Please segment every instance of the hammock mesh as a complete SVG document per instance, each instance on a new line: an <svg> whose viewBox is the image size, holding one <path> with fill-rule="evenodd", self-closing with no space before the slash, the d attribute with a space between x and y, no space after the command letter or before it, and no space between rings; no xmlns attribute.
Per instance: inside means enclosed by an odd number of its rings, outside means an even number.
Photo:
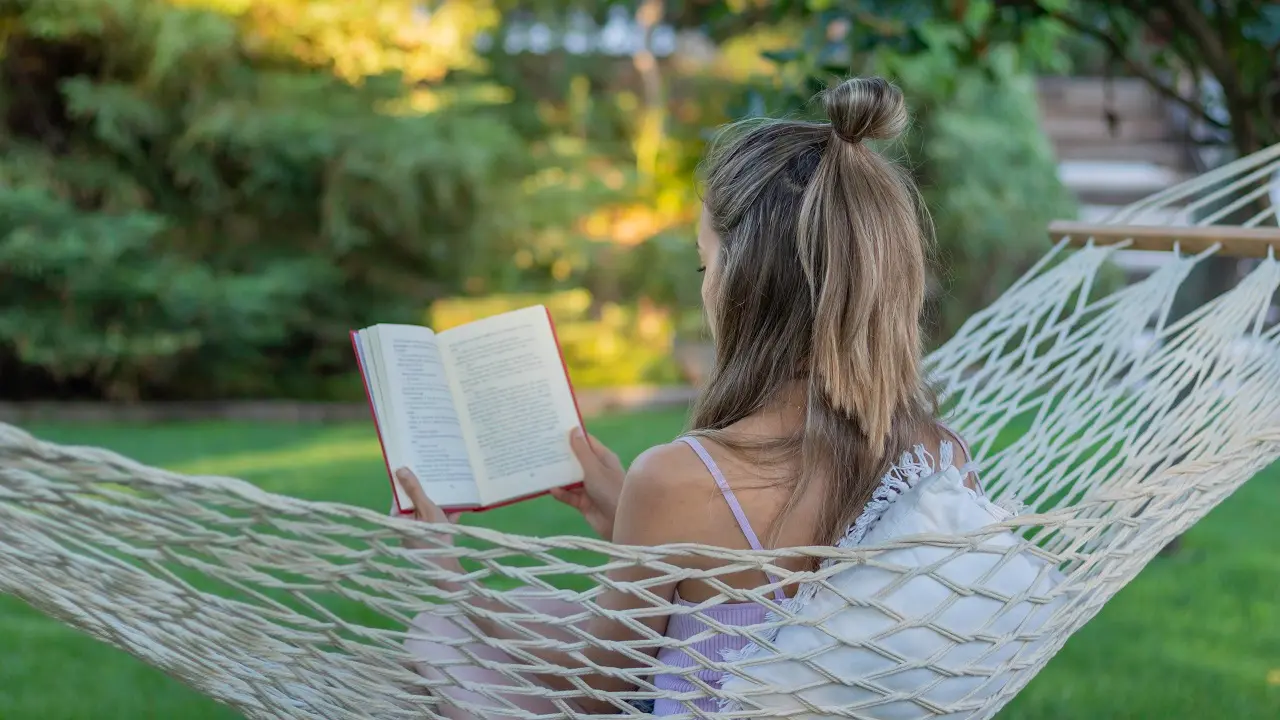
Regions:
<svg viewBox="0 0 1280 720"><path fill-rule="evenodd" d="M930 576L962 595L1054 607L1048 620L1033 628L980 629L952 639L991 647L968 664L921 660L916 666L943 676L1002 677L996 690L939 701L926 690L889 687L882 674L825 679L864 689L867 700L853 706L804 709L824 717L990 717L1027 683L1055 652L1158 552L1280 454L1280 329L1267 320L1280 269L1274 257L1260 261L1236 287L1177 320L1169 319L1175 292L1200 258L1171 253L1168 262L1136 284L1099 296L1094 284L1117 248L1090 245L1075 251L1058 248L928 359L955 427L972 442L988 494L1025 503L1028 510L999 525L957 537L923 536L879 546L753 552L704 547L636 548L580 537L531 538L464 526L430 527L359 508L272 495L234 478L186 476L149 467L104 450L54 445L0 424L0 591L144 660L252 718L442 718L441 696L452 697L455 711L480 717L579 717L574 698L592 697L612 703L618 716L638 715L637 705L660 696L652 681L659 671L687 675L700 696L723 699L724 691L691 675L702 668L734 674L733 662L697 656L694 668L663 667L644 650L677 644L644 627L641 615L690 613L725 634L743 635L767 645L772 627L725 627L703 611L720 602L753 600L775 612L774 626L821 621L777 606L769 587L747 592L718 581L719 576L766 568L780 582L827 587L832 574L859 565L900 574L884 594L917 576ZM1138 223L1149 214L1175 209L1187 224L1277 225L1272 182L1280 168L1279 145L1124 209L1114 222ZM896 548L924 546L955 554L981 551L1042 557L1065 578L1043 596L1007 597L945 579L936 564L908 567L879 559ZM445 649L419 674L405 645L413 618L426 610L441 618L486 617L513 630L515 641L443 634L427 638ZM611 671L635 690L604 693L582 681L582 665L567 668L545 659L545 649L580 655L594 643L635 657L634 668ZM646 588L693 576L703 578L723 596L695 606L669 604ZM637 640L613 644L590 637L579 626L593 614L633 627ZM618 613L596 603L607 586L648 599L650 607ZM748 710L711 712L690 705L685 717L766 717L744 696L734 699ZM802 555L829 560L814 572L787 572L777 559ZM653 580L618 584L607 572L640 564L653 573ZM689 571L672 559L693 554L719 560L717 571ZM865 649L896 658L882 632L863 642ZM433 558L459 557L466 573L442 571ZM1011 530L1017 542L993 550L989 539ZM562 677L560 686L530 679L534 674ZM521 699L540 699L542 710L522 710ZM427 548L409 551L400 544L409 537ZM932 621L904 620L896 630ZM546 613L548 602L572 611ZM877 606L877 597L848 600Z"/></svg>

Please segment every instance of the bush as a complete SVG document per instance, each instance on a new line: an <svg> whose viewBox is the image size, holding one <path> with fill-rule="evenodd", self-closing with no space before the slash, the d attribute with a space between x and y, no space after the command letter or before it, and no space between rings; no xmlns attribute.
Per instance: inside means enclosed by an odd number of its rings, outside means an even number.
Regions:
<svg viewBox="0 0 1280 720"><path fill-rule="evenodd" d="M1050 249L1046 226L1053 220L1075 216L1074 201L1058 179L1056 157L1040 122L1034 78L1019 70L1012 47L993 49L987 70L956 71L947 55L929 54L895 57L885 63L888 71L899 79L909 100L918 108L918 121L906 141L906 147L919 148L918 181L935 225L943 290L933 303L940 337L948 337L974 312L988 305Z"/></svg>
<svg viewBox="0 0 1280 720"><path fill-rule="evenodd" d="M630 306L608 303L596 307L586 290L571 290L556 293L495 295L481 298L459 298L437 301L429 312L428 324L440 331L496 314L538 304L545 305L552 315L567 367L575 387L590 388L682 383L683 378L672 353L676 327L669 312L644 304Z"/></svg>
<svg viewBox="0 0 1280 720"><path fill-rule="evenodd" d="M520 183L529 170L523 145L507 123L481 104L447 104L417 83L438 80L449 68L427 20L413 18L413 2L383 3L377 14L356 3L287 1L231 3L225 13L157 0L84 0L68 12L64 3L28 1L3 4L4 52L0 65L0 306L0 369L24 381L3 385L6 398L58 395L123 399L328 394L326 378L351 372L346 330L353 325L410 320L432 298L458 293L471 268L482 259L509 254L522 222L521 213L491 211L519 205ZM445 2L456 14L475 12L468 2Z"/></svg>

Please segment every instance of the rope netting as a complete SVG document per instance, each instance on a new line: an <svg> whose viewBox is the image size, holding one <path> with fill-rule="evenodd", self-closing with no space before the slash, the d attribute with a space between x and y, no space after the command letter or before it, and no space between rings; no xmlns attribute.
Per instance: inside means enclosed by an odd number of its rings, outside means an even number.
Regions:
<svg viewBox="0 0 1280 720"><path fill-rule="evenodd" d="M1118 246L1057 249L928 359L942 388L951 424L972 442L987 493L1003 505L1025 504L1023 511L961 535L924 534L853 545L753 552L703 546L625 547L583 537L531 538L472 527L417 524L360 508L275 496L234 478L186 476L140 464L105 450L45 443L14 427L0 426L0 590L134 655L254 718L580 717L589 714L639 715L657 697L686 701L684 717L989 718L1032 678L1070 636L1167 544L1280 454L1280 329L1267 316L1280 280L1280 262L1262 259L1236 287L1179 319L1170 319L1174 294L1201 257L1175 256L1139 283L1103 294L1097 280ZM1276 225L1268 189L1280 166L1279 146L1171 190L1122 213L1126 222L1159 205L1187 208L1197 224L1246 213L1240 225ZM693 615L714 632L749 639L757 652L708 658L641 622L655 615ZM698 578L721 594L705 603L671 603L652 588ZM752 601L770 611L765 623L743 627L717 621L714 606ZM763 568L776 582L751 591L731 587L721 578ZM595 616L627 629L625 641L594 638L584 627ZM658 673L685 677L695 690L677 696L654 685ZM600 602L609 589L645 601L621 611ZM684 648L691 664L660 663L655 648ZM1010 584L1000 578L1011 567L1034 574L1034 581ZM815 558L808 571L788 570L782 558ZM796 600L776 601L773 588L799 586ZM794 685L775 685L780 661L791 669ZM641 580L619 580L621 570L644 568ZM479 625L502 627L501 639L476 630ZM447 570L440 558L457 558L463 570ZM708 670L726 682L707 682L699 672ZM912 607L897 601L911 587Z"/></svg>

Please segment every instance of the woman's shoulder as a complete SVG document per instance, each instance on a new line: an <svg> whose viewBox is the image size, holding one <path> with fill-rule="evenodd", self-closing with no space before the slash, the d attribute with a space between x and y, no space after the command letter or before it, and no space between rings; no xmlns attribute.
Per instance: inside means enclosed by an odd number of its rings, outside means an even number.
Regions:
<svg viewBox="0 0 1280 720"><path fill-rule="evenodd" d="M630 485L639 496L655 500L669 499L674 495L684 494L691 489L705 485L714 486L714 482L704 463L690 444L680 438L672 442L652 447L640 454L629 467L624 485L624 493Z"/></svg>
<svg viewBox="0 0 1280 720"><path fill-rule="evenodd" d="M690 444L679 440L650 448L635 459L628 470L619 503L619 519L626 528L624 544L664 544L685 543L720 544L726 529L719 527L719 512L708 512L719 493L713 477Z"/></svg>

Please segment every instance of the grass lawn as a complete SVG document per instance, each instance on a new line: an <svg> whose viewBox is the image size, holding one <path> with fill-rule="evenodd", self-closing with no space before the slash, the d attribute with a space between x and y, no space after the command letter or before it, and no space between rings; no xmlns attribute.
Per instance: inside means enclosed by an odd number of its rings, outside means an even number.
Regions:
<svg viewBox="0 0 1280 720"><path fill-rule="evenodd" d="M1172 558L1160 558L1086 626L1000 716L1008 719L1147 718L1280 718L1280 532L1280 468L1273 468L1248 484L1184 537L1183 552ZM193 424L146 427L49 426L29 428L39 436L59 442L104 446L149 463L181 471L239 476L276 492L385 510L389 503L385 473L371 428L365 424L329 427L237 424ZM12 598L0 597L0 719L143 718L233 718L237 715L132 658L46 618ZM684 413L664 412L596 419L589 424L594 432L626 459L679 433ZM581 518L547 498L479 515L479 522L511 532L541 535L587 532Z"/></svg>

